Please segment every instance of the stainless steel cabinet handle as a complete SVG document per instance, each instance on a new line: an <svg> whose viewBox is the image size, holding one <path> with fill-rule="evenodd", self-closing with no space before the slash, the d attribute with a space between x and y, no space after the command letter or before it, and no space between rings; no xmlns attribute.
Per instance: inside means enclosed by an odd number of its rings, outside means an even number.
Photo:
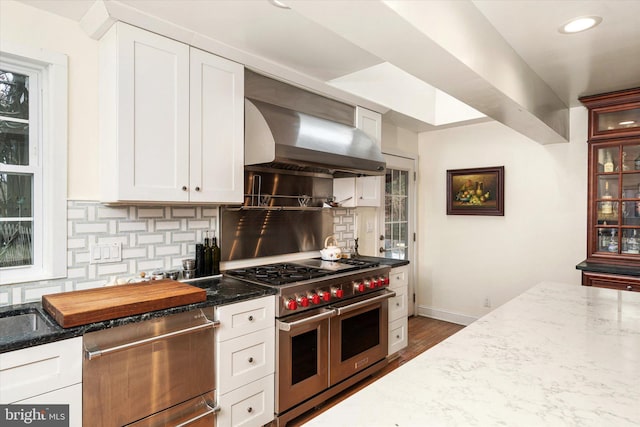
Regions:
<svg viewBox="0 0 640 427"><path fill-rule="evenodd" d="M207 323L171 332L164 334L143 339L108 348L100 350L92 350L94 351L86 350L85 353L85 359L92 360L105 355L121 351L146 344L155 341L167 338L183 335L203 329L214 328L220 325L220 321L208 321Z"/></svg>
<svg viewBox="0 0 640 427"><path fill-rule="evenodd" d="M336 310L329 310L319 314L296 321L287 323L288 322L277 321L278 325L278 329L284 331L290 331L294 327L302 325L332 317L336 315Z"/></svg>
<svg viewBox="0 0 640 427"><path fill-rule="evenodd" d="M386 293L375 297L371 298L349 305L345 307L335 307L338 316L343 314L371 304L380 301L396 296L396 292L385 289Z"/></svg>
<svg viewBox="0 0 640 427"><path fill-rule="evenodd" d="M184 422L180 424L176 425L176 427L184 427L202 418L220 411L220 407L216 405L214 408L209 407L209 410Z"/></svg>

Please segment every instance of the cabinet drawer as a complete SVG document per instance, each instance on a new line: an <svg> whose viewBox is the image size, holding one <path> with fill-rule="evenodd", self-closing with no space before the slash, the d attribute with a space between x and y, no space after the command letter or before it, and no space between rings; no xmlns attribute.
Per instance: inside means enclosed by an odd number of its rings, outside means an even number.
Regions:
<svg viewBox="0 0 640 427"><path fill-rule="evenodd" d="M220 326L216 332L216 341L220 342L270 327L273 328L275 324L275 296L270 296L244 302L222 306L216 308L216 320L220 320Z"/></svg>
<svg viewBox="0 0 640 427"><path fill-rule="evenodd" d="M409 265L404 265L406 266L396 267L391 269L389 273L390 282L389 287L393 289L397 287L402 286L408 285Z"/></svg>
<svg viewBox="0 0 640 427"><path fill-rule="evenodd" d="M72 386L66 387L23 400L14 403L19 404L42 404L46 405L57 404L69 404L69 427L82 427L82 384L79 383Z"/></svg>
<svg viewBox="0 0 640 427"><path fill-rule="evenodd" d="M218 349L216 358L217 370L217 390L221 394L231 391L274 372L275 340L275 328L262 330L218 344Z"/></svg>
<svg viewBox="0 0 640 427"><path fill-rule="evenodd" d="M585 286L591 286L607 288L640 292L640 277L626 276L608 274L598 273L582 272L582 284Z"/></svg>
<svg viewBox="0 0 640 427"><path fill-rule="evenodd" d="M406 318L402 318L389 323L388 342L388 355L393 354L407 346L407 342L408 338L407 334L408 330L408 322Z"/></svg>
<svg viewBox="0 0 640 427"><path fill-rule="evenodd" d="M388 314L390 322L404 317L406 318L408 313L407 300L407 286L402 286L394 289L396 296L389 299L388 306Z"/></svg>
<svg viewBox="0 0 640 427"><path fill-rule="evenodd" d="M79 337L0 354L0 403L4 404L16 402L34 396L82 382L82 338Z"/></svg>
<svg viewBox="0 0 640 427"><path fill-rule="evenodd" d="M219 396L218 403L220 407L220 411L217 415L217 426L223 427L234 426L261 426L273 420L274 416L274 375L272 374L261 379L228 393Z"/></svg>

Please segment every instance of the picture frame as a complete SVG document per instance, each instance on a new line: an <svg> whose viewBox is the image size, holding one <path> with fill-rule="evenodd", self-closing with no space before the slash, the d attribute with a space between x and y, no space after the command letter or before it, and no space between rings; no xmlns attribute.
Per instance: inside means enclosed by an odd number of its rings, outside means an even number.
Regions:
<svg viewBox="0 0 640 427"><path fill-rule="evenodd" d="M447 215L473 215L496 216L504 216L504 166L447 170L447 187L446 191L447 205Z"/></svg>

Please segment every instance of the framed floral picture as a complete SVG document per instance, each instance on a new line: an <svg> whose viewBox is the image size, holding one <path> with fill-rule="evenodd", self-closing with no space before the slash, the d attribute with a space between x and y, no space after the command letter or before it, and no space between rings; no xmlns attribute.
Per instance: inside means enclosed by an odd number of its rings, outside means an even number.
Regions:
<svg viewBox="0 0 640 427"><path fill-rule="evenodd" d="M475 215L504 216L504 166L493 167L447 170L447 215Z"/></svg>

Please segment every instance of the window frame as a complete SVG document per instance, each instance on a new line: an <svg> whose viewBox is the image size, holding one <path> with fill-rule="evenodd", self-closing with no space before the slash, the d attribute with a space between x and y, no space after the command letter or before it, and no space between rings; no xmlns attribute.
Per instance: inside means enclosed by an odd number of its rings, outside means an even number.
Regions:
<svg viewBox="0 0 640 427"><path fill-rule="evenodd" d="M0 268L0 285L46 280L67 277L67 160L68 76L67 55L20 45L7 41L3 41L0 53L0 66L20 73L26 70L26 74L34 73L37 80L37 93L30 87L30 158L29 167L34 169L33 236L33 265ZM12 165L3 165L2 169L10 170ZM32 110L31 103L33 99L37 100ZM31 145L34 138L36 143Z"/></svg>

